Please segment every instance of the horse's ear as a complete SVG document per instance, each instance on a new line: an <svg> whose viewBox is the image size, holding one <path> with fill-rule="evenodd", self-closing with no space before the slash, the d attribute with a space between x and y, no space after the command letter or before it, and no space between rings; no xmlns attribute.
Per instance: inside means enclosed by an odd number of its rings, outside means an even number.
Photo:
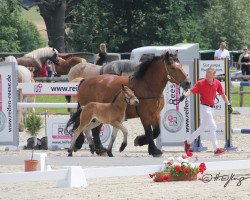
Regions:
<svg viewBox="0 0 250 200"><path fill-rule="evenodd" d="M168 50L165 55L165 59L168 60L170 58L170 54Z"/></svg>

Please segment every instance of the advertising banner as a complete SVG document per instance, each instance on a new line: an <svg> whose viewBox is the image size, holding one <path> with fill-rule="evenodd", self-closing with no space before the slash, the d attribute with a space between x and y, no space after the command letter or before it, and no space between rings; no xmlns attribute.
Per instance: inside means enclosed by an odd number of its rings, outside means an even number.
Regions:
<svg viewBox="0 0 250 200"><path fill-rule="evenodd" d="M71 143L71 137L70 133L65 130L66 123L67 123L69 119L70 118L65 116L63 117L57 117L51 116L46 119L47 128L48 144L48 148L50 149L54 147L61 148L69 148ZM101 141L104 147L108 147L111 137L113 128L110 125L104 124L101 129L100 136ZM87 149L89 148L89 145L86 139L82 148Z"/></svg>
<svg viewBox="0 0 250 200"><path fill-rule="evenodd" d="M187 135L187 134L191 134L192 129L191 125L192 121L191 114L191 102L190 98L186 98L184 101L179 104L175 105L180 96L184 93L183 89L174 83L168 82L166 87L164 91L164 95L165 105L161 113L161 141L162 145L176 145L184 141ZM187 74L191 74L193 66L193 62L183 62L183 69Z"/></svg>
<svg viewBox="0 0 250 200"><path fill-rule="evenodd" d="M54 83L42 83L36 82L38 83L20 83L18 84L18 88L21 88L22 90L23 95L27 96L32 95L76 95L77 93L78 87L78 83L70 83L66 82Z"/></svg>
<svg viewBox="0 0 250 200"><path fill-rule="evenodd" d="M16 91L17 84L17 80L16 65L13 63L2 62L1 64L0 62L0 145L9 145L18 146L19 138L18 138L17 115L17 89Z"/></svg>

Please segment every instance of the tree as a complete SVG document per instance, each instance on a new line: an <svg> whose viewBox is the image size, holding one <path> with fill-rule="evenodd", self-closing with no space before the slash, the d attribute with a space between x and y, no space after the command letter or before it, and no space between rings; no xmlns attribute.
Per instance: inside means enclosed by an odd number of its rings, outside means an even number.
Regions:
<svg viewBox="0 0 250 200"><path fill-rule="evenodd" d="M197 32L195 36L187 33L200 29L195 21L202 12L209 6L208 1L204 1L200 4L198 0L187 1L179 0L162 0L158 1L150 0L144 1L146 0L122 0L118 1L114 0L86 0L73 10L74 15L73 19L73 23L70 27L69 35L71 41L70 43L76 47L76 50L98 51L98 44L102 42L107 42L108 44L109 51L119 52L130 51L135 47L149 45L169 45L181 42L185 40L189 41L198 38L203 39L201 33Z"/></svg>
<svg viewBox="0 0 250 200"><path fill-rule="evenodd" d="M24 51L24 52L33 50L42 46L42 39L35 26L29 22L22 20L19 15L20 15L20 8L18 2L18 0L9 0L11 1L0 0L0 30L1 28L0 35L0 51L5 52Z"/></svg>
<svg viewBox="0 0 250 200"><path fill-rule="evenodd" d="M216 49L221 41L226 41L229 45L229 49L240 49L244 45L249 44L250 38L250 24L248 19L250 18L249 7L250 9L250 0L214 0L213 4L209 10L204 14L204 18L200 20L200 24L203 28L203 35L208 38L210 43L209 48Z"/></svg>

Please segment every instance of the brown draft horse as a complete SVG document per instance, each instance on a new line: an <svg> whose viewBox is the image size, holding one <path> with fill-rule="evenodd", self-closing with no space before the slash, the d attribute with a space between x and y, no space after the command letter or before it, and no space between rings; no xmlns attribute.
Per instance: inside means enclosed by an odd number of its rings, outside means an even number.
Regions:
<svg viewBox="0 0 250 200"><path fill-rule="evenodd" d="M127 119L139 117L145 130L145 135L141 135L136 137L134 142L135 146L148 145L148 153L154 157L161 156L162 152L155 146L154 139L158 137L160 133L160 112L164 105L163 91L168 81L175 83L182 87L185 91L190 87L191 83L187 77L187 74L183 71L182 66L179 62L176 55L167 52L159 57L155 57L140 64L139 69L135 74L129 77L124 76L104 75L97 76L86 80L81 83L78 90L78 101L81 106L85 105L90 102L102 102L107 103L112 101L112 97L118 92L122 84L127 86L136 93L135 94L140 101L139 106L135 107L128 105L126 111L126 117ZM92 130L93 137L95 144L95 149L97 154L100 154L105 151L101 143L99 133L99 127ZM76 122L73 126L74 129L76 123L79 123L79 110L70 119Z"/></svg>
<svg viewBox="0 0 250 200"><path fill-rule="evenodd" d="M57 75L57 76L66 75L67 75L72 67L80 63L85 63L86 61L85 59L80 57L74 56L66 60L64 59L59 57L59 62L60 62L59 64L55 64L55 68Z"/></svg>
<svg viewBox="0 0 250 200"><path fill-rule="evenodd" d="M111 103L105 103L91 102L86 105L81 107L82 109L80 116L80 124L76 130L74 131L72 139L70 148L68 150L68 156L72 156L72 153L74 149L76 139L77 139L82 131L84 131L87 139L88 139L90 148L92 153L94 153L94 144L92 139L90 135L90 130L88 126L94 118L100 123L109 124L113 126L113 130L112 135L107 151L109 156L113 158L112 150L113 144L116 138L118 130L121 130L123 134L123 141L119 151L122 152L127 145L127 138L128 132L126 128L122 124L125 119L125 113L127 104L136 106L139 104L139 100L137 98L134 94L134 92L127 87L122 85L122 89L117 93Z"/></svg>

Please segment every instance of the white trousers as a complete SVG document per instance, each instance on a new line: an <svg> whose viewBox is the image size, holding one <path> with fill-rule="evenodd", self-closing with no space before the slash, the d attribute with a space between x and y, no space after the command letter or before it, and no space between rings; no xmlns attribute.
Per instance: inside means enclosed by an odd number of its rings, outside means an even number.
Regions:
<svg viewBox="0 0 250 200"><path fill-rule="evenodd" d="M215 109L208 106L202 105L200 105L201 117L201 122L199 128L193 133L190 136L187 140L187 141L190 145L198 136L205 133L205 129L208 129L210 133L210 136L214 150L216 150L218 147L218 142L216 134L216 131L217 127L213 117L214 110Z"/></svg>

